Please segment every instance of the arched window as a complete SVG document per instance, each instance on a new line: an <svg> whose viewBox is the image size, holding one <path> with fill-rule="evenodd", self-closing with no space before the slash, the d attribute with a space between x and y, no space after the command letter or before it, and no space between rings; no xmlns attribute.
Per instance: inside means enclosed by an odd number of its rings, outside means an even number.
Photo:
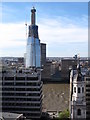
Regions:
<svg viewBox="0 0 90 120"><path fill-rule="evenodd" d="M84 87L82 87L82 93L84 93Z"/></svg>
<svg viewBox="0 0 90 120"><path fill-rule="evenodd" d="M78 109L77 111L77 115L81 115L81 109Z"/></svg>
<svg viewBox="0 0 90 120"><path fill-rule="evenodd" d="M78 93L80 93L80 87L78 87Z"/></svg>
<svg viewBox="0 0 90 120"><path fill-rule="evenodd" d="M74 87L74 91L76 94L76 87Z"/></svg>

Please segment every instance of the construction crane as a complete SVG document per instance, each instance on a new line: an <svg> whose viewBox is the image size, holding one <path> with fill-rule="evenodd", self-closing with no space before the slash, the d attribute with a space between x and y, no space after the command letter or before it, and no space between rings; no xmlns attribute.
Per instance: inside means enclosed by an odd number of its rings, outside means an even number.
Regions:
<svg viewBox="0 0 90 120"><path fill-rule="evenodd" d="M26 16L25 24L26 28L26 39L27 37L27 14Z"/></svg>

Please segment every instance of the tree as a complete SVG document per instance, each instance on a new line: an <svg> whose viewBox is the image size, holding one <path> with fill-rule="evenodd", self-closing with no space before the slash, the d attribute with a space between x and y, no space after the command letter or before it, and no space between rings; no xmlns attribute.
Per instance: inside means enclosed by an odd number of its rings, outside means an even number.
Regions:
<svg viewBox="0 0 90 120"><path fill-rule="evenodd" d="M59 118L61 119L65 118L69 118L70 114L68 109L66 110L65 110L59 113Z"/></svg>

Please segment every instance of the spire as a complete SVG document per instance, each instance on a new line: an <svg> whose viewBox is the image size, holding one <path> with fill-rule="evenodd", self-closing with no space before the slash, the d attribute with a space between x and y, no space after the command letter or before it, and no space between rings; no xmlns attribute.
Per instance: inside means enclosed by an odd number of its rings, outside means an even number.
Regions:
<svg viewBox="0 0 90 120"><path fill-rule="evenodd" d="M82 75L81 71L80 62L77 66L78 77L77 80L80 81L82 80Z"/></svg>
<svg viewBox="0 0 90 120"><path fill-rule="evenodd" d="M80 62L80 58L78 56L77 61L77 68L78 74L81 74L81 69Z"/></svg>
<svg viewBox="0 0 90 120"><path fill-rule="evenodd" d="M35 21L36 23L35 19L35 15L36 9L33 7L31 10L31 25L35 25Z"/></svg>
<svg viewBox="0 0 90 120"><path fill-rule="evenodd" d="M33 7L31 10L31 25L29 25L29 28L28 37L31 37L38 38L38 27L35 22L36 22L36 16L35 15L36 9Z"/></svg>
<svg viewBox="0 0 90 120"><path fill-rule="evenodd" d="M81 74L81 68L79 63L77 66L78 73Z"/></svg>

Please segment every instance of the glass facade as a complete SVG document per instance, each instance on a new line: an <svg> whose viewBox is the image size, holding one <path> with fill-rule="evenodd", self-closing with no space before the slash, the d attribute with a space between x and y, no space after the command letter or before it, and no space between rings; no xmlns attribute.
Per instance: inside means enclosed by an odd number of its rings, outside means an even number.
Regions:
<svg viewBox="0 0 90 120"><path fill-rule="evenodd" d="M26 52L27 50L26 55L26 67L40 67L41 65L41 59L40 61L41 57L41 53L40 50L41 52L40 47L40 40L37 38L32 37L28 37L27 42L27 48Z"/></svg>

